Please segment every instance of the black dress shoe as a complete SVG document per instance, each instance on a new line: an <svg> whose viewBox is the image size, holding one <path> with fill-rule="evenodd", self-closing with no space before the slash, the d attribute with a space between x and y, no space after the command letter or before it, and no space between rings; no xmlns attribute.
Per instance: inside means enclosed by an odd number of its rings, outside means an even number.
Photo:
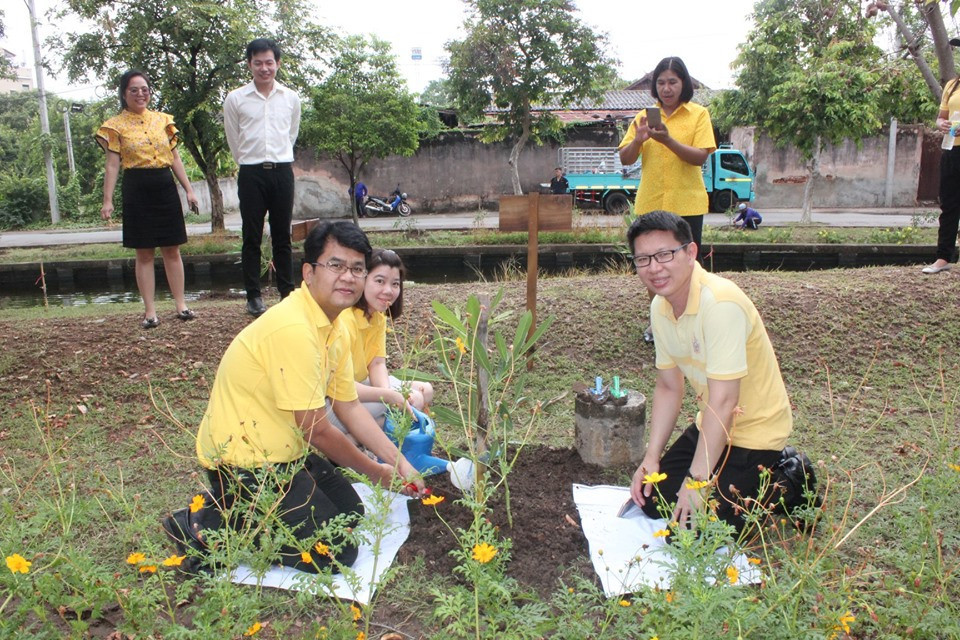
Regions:
<svg viewBox="0 0 960 640"><path fill-rule="evenodd" d="M247 301L246 306L246 311L254 317L259 317L267 310L261 297L257 297Z"/></svg>
<svg viewBox="0 0 960 640"><path fill-rule="evenodd" d="M206 546L200 540L198 536L198 529L191 529L188 509L181 509L165 517L162 521L164 531L174 544L178 554L185 557L179 566L181 571L189 574L210 573L210 568L205 561L208 551Z"/></svg>

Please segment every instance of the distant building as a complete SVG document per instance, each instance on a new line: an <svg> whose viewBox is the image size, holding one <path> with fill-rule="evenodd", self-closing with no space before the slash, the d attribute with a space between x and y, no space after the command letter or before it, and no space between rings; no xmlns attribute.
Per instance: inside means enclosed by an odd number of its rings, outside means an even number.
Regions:
<svg viewBox="0 0 960 640"><path fill-rule="evenodd" d="M13 77L8 77L0 76L0 93L4 93L24 91L32 91L35 87L35 76L33 68L25 65L25 63L17 64L16 59L17 56L12 52L4 48L0 48L4 57L9 64Z"/></svg>

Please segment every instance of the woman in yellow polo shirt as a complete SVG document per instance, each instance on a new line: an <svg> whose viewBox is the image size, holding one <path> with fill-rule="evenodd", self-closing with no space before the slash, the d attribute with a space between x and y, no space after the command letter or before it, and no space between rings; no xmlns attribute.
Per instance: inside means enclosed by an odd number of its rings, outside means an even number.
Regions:
<svg viewBox="0 0 960 640"><path fill-rule="evenodd" d="M661 122L659 128L648 125L647 110L639 111L619 146L620 159L623 165L632 164L642 157L641 181L635 201L635 214L641 215L658 209L678 214L690 224L698 251L701 244L703 217L708 211L708 199L702 177L701 166L717 147L708 110L690 101L694 92L693 82L683 61L677 57L668 57L659 62L652 74L651 93L660 110Z"/></svg>
<svg viewBox="0 0 960 640"><path fill-rule="evenodd" d="M182 207L173 176L181 183L191 208L196 208L198 204L177 150L178 132L171 115L148 110L151 92L148 78L141 71L131 70L121 75L119 90L121 113L103 123L94 136L106 153L103 202L100 216L109 221L114 211L113 194L121 168L123 169L122 194L123 246L136 249L136 281L146 309L141 328L154 329L159 323L154 304L155 283L154 266L155 248L160 247L168 283L176 305L176 317L184 321L193 319L196 315L187 307L184 295L184 270L179 248L187 239Z"/></svg>
<svg viewBox="0 0 960 640"><path fill-rule="evenodd" d="M352 309L349 317L344 319L345 333L349 336L358 398L378 421L385 413L388 405L401 408L407 403L420 410L425 410L432 400L434 392L430 383L415 381L404 385L399 379L390 375L386 365L386 346L387 318L396 319L403 313L403 281L405 272L403 264L397 253L388 249L377 249L372 252L369 272L365 282L364 294Z"/></svg>

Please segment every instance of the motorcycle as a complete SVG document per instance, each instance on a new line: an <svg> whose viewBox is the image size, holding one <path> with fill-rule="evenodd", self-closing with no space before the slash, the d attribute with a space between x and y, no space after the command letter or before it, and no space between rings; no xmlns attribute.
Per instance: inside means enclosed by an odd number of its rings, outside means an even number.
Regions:
<svg viewBox="0 0 960 640"><path fill-rule="evenodd" d="M400 185L398 184L395 190L389 197L379 198L369 195L364 204L364 209L367 216L371 217L375 217L382 213L386 213L397 212L399 216L406 217L411 215L412 209L406 201L407 194L400 191Z"/></svg>

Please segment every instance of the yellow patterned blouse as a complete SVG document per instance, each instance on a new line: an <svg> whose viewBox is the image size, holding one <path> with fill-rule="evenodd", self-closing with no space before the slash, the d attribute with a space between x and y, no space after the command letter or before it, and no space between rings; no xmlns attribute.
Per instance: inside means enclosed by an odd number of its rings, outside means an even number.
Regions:
<svg viewBox="0 0 960 640"><path fill-rule="evenodd" d="M106 150L118 153L121 158L121 168L126 169L164 168L172 166L174 150L178 143L178 131L170 114L146 110L141 114L135 114L124 109L120 114L104 122L95 134L96 141Z"/></svg>

